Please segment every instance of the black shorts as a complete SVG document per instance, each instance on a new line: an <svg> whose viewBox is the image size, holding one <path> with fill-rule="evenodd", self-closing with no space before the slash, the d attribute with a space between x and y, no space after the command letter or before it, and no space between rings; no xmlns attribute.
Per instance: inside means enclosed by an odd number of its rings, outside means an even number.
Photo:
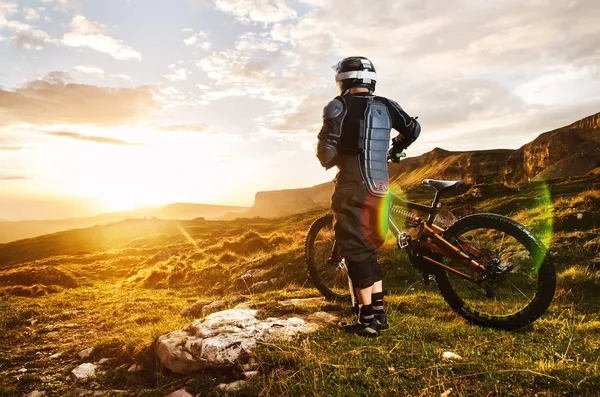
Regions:
<svg viewBox="0 0 600 397"><path fill-rule="evenodd" d="M334 214L334 225L335 237L340 249L340 253L346 260L350 277L355 287L362 288L368 288L381 279L383 274L377 260L378 254L377 249L384 243L388 228L388 199L370 195L362 182L345 182L336 184L332 200L332 207Z"/></svg>

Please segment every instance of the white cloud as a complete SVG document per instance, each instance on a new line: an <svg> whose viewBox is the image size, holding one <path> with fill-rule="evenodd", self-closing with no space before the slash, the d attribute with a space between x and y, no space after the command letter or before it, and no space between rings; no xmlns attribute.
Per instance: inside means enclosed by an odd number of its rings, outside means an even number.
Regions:
<svg viewBox="0 0 600 397"><path fill-rule="evenodd" d="M97 67L92 67L80 65L73 67L73 69L82 73L87 74L94 74L98 75L105 74L103 70Z"/></svg>
<svg viewBox="0 0 600 397"><path fill-rule="evenodd" d="M297 16L296 11L288 6L284 0L214 0L216 9L230 14L236 17L240 22L258 22L267 24L292 19Z"/></svg>
<svg viewBox="0 0 600 397"><path fill-rule="evenodd" d="M165 78L173 82L186 80L188 75L192 72L182 67L176 67L178 66L174 64L170 64L169 67L171 73L164 75Z"/></svg>
<svg viewBox="0 0 600 397"><path fill-rule="evenodd" d="M40 19L40 15L39 14L35 9L31 8L24 8L23 11L24 17L26 21L35 21Z"/></svg>
<svg viewBox="0 0 600 397"><path fill-rule="evenodd" d="M9 20L8 17L17 12L19 7L14 3L8 3L0 2L0 30L8 30L13 32L13 35L9 37L5 37L3 41L10 40L19 48L41 50L49 43L56 43L46 32L32 25L16 20Z"/></svg>
<svg viewBox="0 0 600 397"><path fill-rule="evenodd" d="M208 40L201 40L207 38L210 34L206 31L200 31L196 33L183 40L183 44L190 46L194 45L198 48L200 48L206 51L210 49L212 45ZM189 32L193 32L193 29L188 28L181 31Z"/></svg>
<svg viewBox="0 0 600 397"><path fill-rule="evenodd" d="M76 48L81 47L87 47L110 55L116 59L123 60L142 60L142 55L131 47L126 45L120 40L107 36L103 34L106 28L103 24L96 22L87 20L83 15L77 15L72 19L71 26L71 32L64 34L62 41L63 45Z"/></svg>
<svg viewBox="0 0 600 397"><path fill-rule="evenodd" d="M128 81L132 80L131 76L130 76L123 74L113 74L109 77L116 78Z"/></svg>

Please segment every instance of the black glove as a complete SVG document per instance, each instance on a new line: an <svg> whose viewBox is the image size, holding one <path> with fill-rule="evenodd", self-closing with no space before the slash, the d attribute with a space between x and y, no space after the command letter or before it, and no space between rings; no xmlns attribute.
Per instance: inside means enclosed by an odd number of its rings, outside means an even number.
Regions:
<svg viewBox="0 0 600 397"><path fill-rule="evenodd" d="M405 149L393 146L389 149L388 153L388 157L391 161L395 163L399 163L401 158L405 157L404 153L401 152Z"/></svg>

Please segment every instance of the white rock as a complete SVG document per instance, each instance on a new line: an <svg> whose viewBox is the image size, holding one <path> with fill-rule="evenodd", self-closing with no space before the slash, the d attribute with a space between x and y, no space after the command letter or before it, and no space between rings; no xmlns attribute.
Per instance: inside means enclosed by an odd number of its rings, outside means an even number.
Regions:
<svg viewBox="0 0 600 397"><path fill-rule="evenodd" d="M92 396L95 397L101 397L105 395L105 392L100 390L97 390L92 393Z"/></svg>
<svg viewBox="0 0 600 397"><path fill-rule="evenodd" d="M460 355L454 353L449 351L446 351L442 353L442 357L443 361L459 361L463 359Z"/></svg>
<svg viewBox="0 0 600 397"><path fill-rule="evenodd" d="M186 389L181 389L167 395L166 397L195 397L189 393Z"/></svg>
<svg viewBox="0 0 600 397"><path fill-rule="evenodd" d="M24 373L28 371L26 367L25 369L24 367L20 369L16 372Z"/></svg>
<svg viewBox="0 0 600 397"><path fill-rule="evenodd" d="M129 367L128 372L132 373L136 372L140 372L142 370L142 366L138 364L133 364Z"/></svg>
<svg viewBox="0 0 600 397"><path fill-rule="evenodd" d="M226 383L220 384L217 386L217 390L227 392L235 392L240 390L246 385L247 381L243 380L239 380L231 383Z"/></svg>
<svg viewBox="0 0 600 397"><path fill-rule="evenodd" d="M85 359L91 356L92 352L93 352L93 348L88 348L81 351L77 354L81 359Z"/></svg>
<svg viewBox="0 0 600 397"><path fill-rule="evenodd" d="M36 390L31 392L26 396L29 397L40 397L45 396L45 391L39 392L41 391Z"/></svg>
<svg viewBox="0 0 600 397"><path fill-rule="evenodd" d="M113 360L114 362L115 358L103 358L99 360L98 364L101 365L109 365Z"/></svg>
<svg viewBox="0 0 600 397"><path fill-rule="evenodd" d="M256 371L249 371L243 372L243 374L244 378L248 380L253 378L258 375L259 372L255 370Z"/></svg>
<svg viewBox="0 0 600 397"><path fill-rule="evenodd" d="M49 357L49 358L54 359L58 358L62 356L62 352L59 352L54 354L50 356Z"/></svg>
<svg viewBox="0 0 600 397"><path fill-rule="evenodd" d="M162 365L175 372L182 373L193 372L208 368L226 367L236 365L240 357L249 354L258 342L282 339L288 339L297 334L313 332L317 330L322 326L294 317L286 319L272 318L261 320L256 318L257 311L249 309L231 309L212 314L201 320L195 320L188 328L160 336L157 343L157 355Z"/></svg>
<svg viewBox="0 0 600 397"><path fill-rule="evenodd" d="M96 365L89 363L84 363L75 368L71 373L71 378L75 381L83 380L95 376L96 372Z"/></svg>

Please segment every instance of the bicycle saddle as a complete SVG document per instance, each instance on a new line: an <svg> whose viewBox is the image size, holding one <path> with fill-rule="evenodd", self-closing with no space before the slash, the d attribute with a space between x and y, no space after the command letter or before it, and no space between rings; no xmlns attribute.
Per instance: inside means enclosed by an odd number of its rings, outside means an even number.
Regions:
<svg viewBox="0 0 600 397"><path fill-rule="evenodd" d="M446 190L454 189L459 187L464 184L463 183L462 181L450 181L436 180L426 179L421 183L425 184L430 185L440 192L442 192Z"/></svg>

